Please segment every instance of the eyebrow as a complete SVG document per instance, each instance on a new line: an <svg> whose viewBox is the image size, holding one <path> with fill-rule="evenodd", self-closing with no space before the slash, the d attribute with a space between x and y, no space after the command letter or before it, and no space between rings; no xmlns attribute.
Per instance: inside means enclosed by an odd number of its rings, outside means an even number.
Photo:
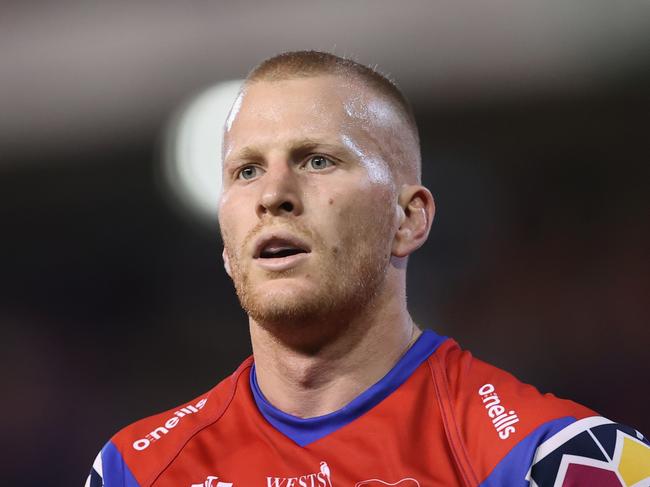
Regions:
<svg viewBox="0 0 650 487"><path fill-rule="evenodd" d="M296 158L304 156L313 151L321 150L333 153L333 155L351 155L351 152L341 143L335 144L312 138L303 138L290 141L286 145L291 158ZM236 152L232 157L239 160L248 160L252 161L265 159L262 151L254 146L245 146Z"/></svg>

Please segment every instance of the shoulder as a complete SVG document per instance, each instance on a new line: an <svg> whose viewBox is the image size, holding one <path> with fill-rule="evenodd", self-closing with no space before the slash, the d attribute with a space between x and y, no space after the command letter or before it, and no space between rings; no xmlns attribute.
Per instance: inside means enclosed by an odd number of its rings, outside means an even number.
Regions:
<svg viewBox="0 0 650 487"><path fill-rule="evenodd" d="M572 401L559 398L552 394L542 394L533 386L522 382L509 373L474 357L469 351L462 350L454 340L447 339L431 357L434 367L440 368L440 376L446 388L447 395L464 426L472 430L474 435L481 434L483 440L493 439L506 445L511 444L541 424L561 418L571 418L575 420L596 415L594 411Z"/></svg>
<svg viewBox="0 0 650 487"><path fill-rule="evenodd" d="M240 377L251 368L252 358L249 358L230 376L206 393L176 407L140 420L120 430L102 449L95 461L86 485L90 487L136 487L150 485L158 474L172 461L194 435L220 419L228 408L236 392Z"/></svg>
<svg viewBox="0 0 650 487"><path fill-rule="evenodd" d="M452 444L460 458L459 462L476 484L483 486L511 485L556 486L556 479L574 475L572 485L622 485L606 483L605 477L592 483L580 475L613 475L622 480L621 453L626 444L628 455L623 458L632 465L648 465L648 472L640 479L650 476L650 450L646 439L634 429L607 420L588 408L574 402L539 392L536 388L520 381L511 374L473 357L471 353L463 350L452 340L448 340L431 356L430 361L436 386L441 392L448 409L446 429L452 430ZM581 470L586 465L597 470ZM645 459L637 458L639 454L646 455Z"/></svg>

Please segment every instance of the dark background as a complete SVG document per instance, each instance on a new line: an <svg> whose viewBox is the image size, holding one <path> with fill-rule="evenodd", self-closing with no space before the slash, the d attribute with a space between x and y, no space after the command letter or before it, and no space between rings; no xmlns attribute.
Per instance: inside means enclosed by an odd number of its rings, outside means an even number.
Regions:
<svg viewBox="0 0 650 487"><path fill-rule="evenodd" d="M319 48L349 55L392 74L412 101L422 132L425 184L433 191L438 209L429 243L412 257L409 268L409 305L418 324L452 336L478 356L545 390L579 402L650 435L648 366L650 268L649 247L650 16L646 5L630 3L617 11L593 4L584 12L577 3L483 6L476 3L420 3L398 8L389 2L358 2L313 6L286 1L270 7L255 2L169 3L132 2L128 8L70 1L47 7L36 2L10 2L0 7L0 282L2 458L2 485L82 485L96 453L115 431L138 418L170 408L212 387L250 353L247 322L221 264L221 245L216 224L204 224L175 200L161 176L161 153L168 122L180 103L200 89L222 80L240 78L262 58L286 49Z"/></svg>

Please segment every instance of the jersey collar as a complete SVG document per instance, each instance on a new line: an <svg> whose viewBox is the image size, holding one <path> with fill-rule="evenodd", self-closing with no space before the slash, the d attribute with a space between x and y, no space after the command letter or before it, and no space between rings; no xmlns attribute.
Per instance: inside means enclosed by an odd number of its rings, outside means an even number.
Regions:
<svg viewBox="0 0 650 487"><path fill-rule="evenodd" d="M430 330L425 330L411 347L385 376L342 408L326 415L305 419L288 414L276 408L267 401L260 389L256 378L255 365L251 366L250 383L253 396L259 410L266 420L279 431L299 445L303 447L334 432L358 418L378 404L403 384L413 373L440 345L447 338L439 335Z"/></svg>

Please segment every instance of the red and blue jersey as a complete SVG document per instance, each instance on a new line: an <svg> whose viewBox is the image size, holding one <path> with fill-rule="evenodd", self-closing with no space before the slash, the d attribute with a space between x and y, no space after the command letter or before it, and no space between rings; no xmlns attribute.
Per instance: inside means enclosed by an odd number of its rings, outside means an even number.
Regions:
<svg viewBox="0 0 650 487"><path fill-rule="evenodd" d="M540 392L505 372L473 357L469 352L461 350L455 341L426 330L387 375L343 408L325 416L306 419L291 416L275 408L264 397L257 384L253 357L246 360L234 373L207 393L177 408L139 421L118 432L96 456L86 487L373 487L388 486L411 487L458 486L566 487L571 486L650 487L650 443L638 431L606 419L581 405Z"/></svg>

